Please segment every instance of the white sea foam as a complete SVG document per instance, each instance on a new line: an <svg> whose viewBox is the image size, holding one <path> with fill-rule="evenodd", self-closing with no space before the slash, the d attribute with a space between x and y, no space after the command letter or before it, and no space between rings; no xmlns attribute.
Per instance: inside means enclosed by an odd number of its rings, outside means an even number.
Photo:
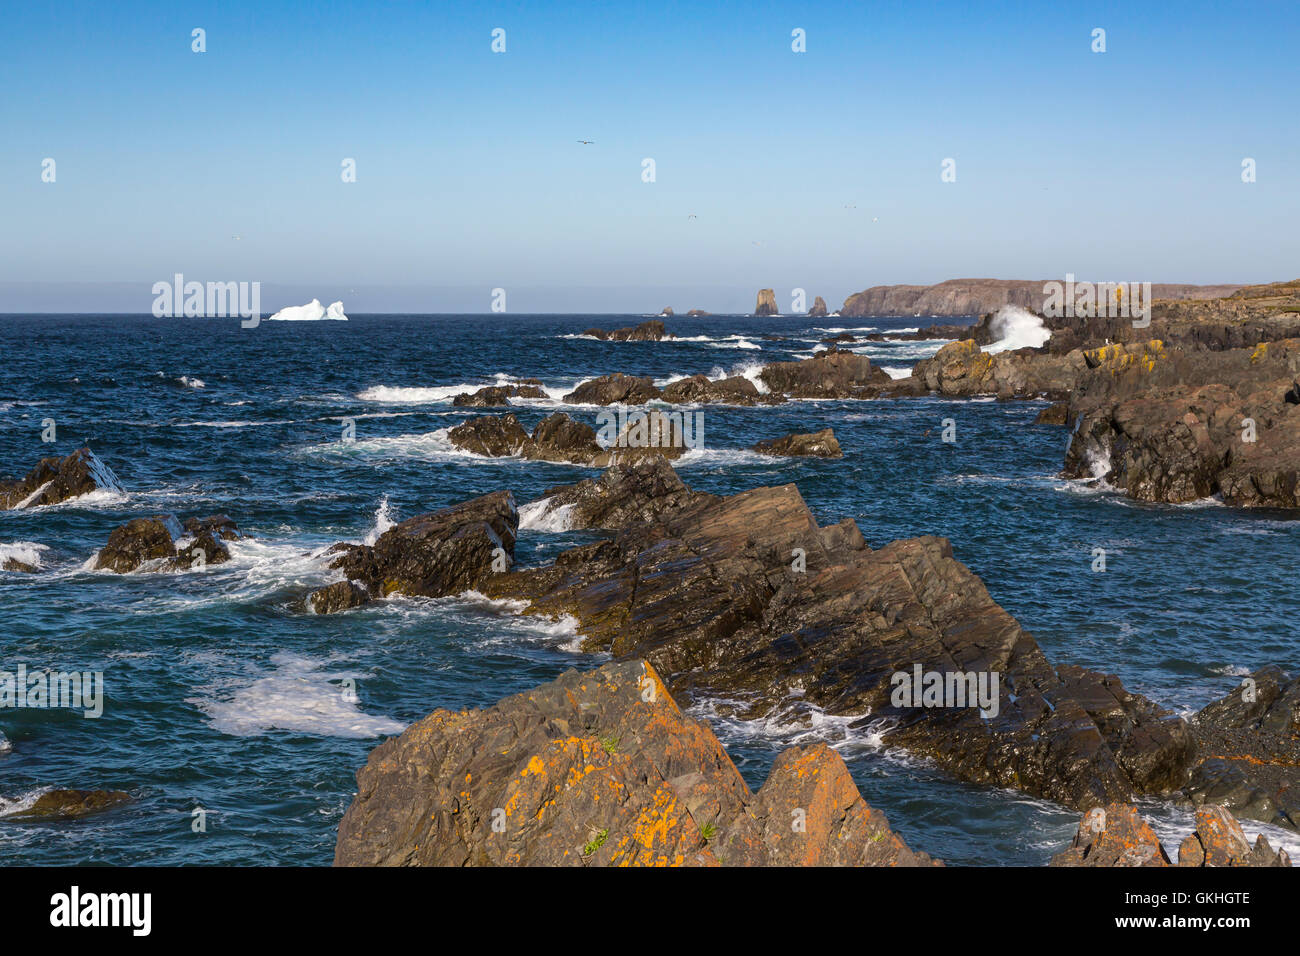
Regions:
<svg viewBox="0 0 1300 956"><path fill-rule="evenodd" d="M907 367L881 366L882 370L886 372L892 379L897 380L910 377L912 373L912 367Z"/></svg>
<svg viewBox="0 0 1300 956"><path fill-rule="evenodd" d="M199 389L205 388L205 382L199 378L181 375L176 381L188 388Z"/></svg>
<svg viewBox="0 0 1300 956"><path fill-rule="evenodd" d="M348 681L359 682L360 674L349 670L326 670L328 663L281 651L271 658L272 669L223 699L196 699L188 701L207 714L213 727L223 733L235 736L260 736L276 730L310 735L366 738L402 732L404 724L386 717L368 715L361 711L355 692L350 693Z"/></svg>
<svg viewBox="0 0 1300 956"><path fill-rule="evenodd" d="M51 791L53 787L45 786L27 791L12 799L0 797L0 817L7 817L30 809L40 797ZM4 744L10 743L5 739Z"/></svg>
<svg viewBox="0 0 1300 956"><path fill-rule="evenodd" d="M364 538L362 543L369 546L373 546L381 535L396 525L391 516L388 498L385 494L376 510L374 525Z"/></svg>
<svg viewBox="0 0 1300 956"><path fill-rule="evenodd" d="M47 545L24 541L19 541L7 544L0 543L0 570L7 560L15 560L23 564L34 567L40 567L42 563L42 552L50 550Z"/></svg>
<svg viewBox="0 0 1300 956"><path fill-rule="evenodd" d="M498 372L491 383L463 383L445 386L374 386L357 393L356 398L362 401L393 404L450 404L459 394L475 392L488 385L505 386L520 383L518 378ZM562 402L563 396L588 379L581 379L568 386L541 386L546 399L532 399L516 397L509 399L511 404L528 405L535 404L539 405L558 404Z"/></svg>
<svg viewBox="0 0 1300 956"><path fill-rule="evenodd" d="M301 306L291 306L280 310L269 317L268 321L310 321L333 320L347 321L347 317L344 313L342 301L332 302L328 308L322 306L318 299L313 298L309 303Z"/></svg>
<svg viewBox="0 0 1300 956"><path fill-rule="evenodd" d="M572 504L552 506L553 499L548 497L521 505L518 509L520 530L535 530L545 532L556 533L572 530L572 513L576 505Z"/></svg>
<svg viewBox="0 0 1300 956"><path fill-rule="evenodd" d="M1052 333L1044 325L1041 317L1017 306L1005 305L997 311L990 323L990 332L996 338L993 343L983 348L985 352L994 353L1028 347L1038 348L1046 344Z"/></svg>

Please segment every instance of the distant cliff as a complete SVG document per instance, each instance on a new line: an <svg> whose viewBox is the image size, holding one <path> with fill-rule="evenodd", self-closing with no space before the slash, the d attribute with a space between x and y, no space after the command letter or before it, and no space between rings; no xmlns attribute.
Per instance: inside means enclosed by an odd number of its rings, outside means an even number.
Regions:
<svg viewBox="0 0 1300 956"><path fill-rule="evenodd" d="M848 297L840 310L842 317L860 317L886 315L956 316L981 315L1009 304L1040 312L1045 299L1044 286L1047 281L1062 281L1052 280L955 279L929 286L909 285L876 286ZM1242 286L1235 285L1204 286L1156 283L1151 287L1154 299L1210 299L1230 295Z"/></svg>
<svg viewBox="0 0 1300 956"><path fill-rule="evenodd" d="M774 293L773 289L762 289L758 292L755 310L753 314L757 316L772 316L779 315L779 311L776 305Z"/></svg>

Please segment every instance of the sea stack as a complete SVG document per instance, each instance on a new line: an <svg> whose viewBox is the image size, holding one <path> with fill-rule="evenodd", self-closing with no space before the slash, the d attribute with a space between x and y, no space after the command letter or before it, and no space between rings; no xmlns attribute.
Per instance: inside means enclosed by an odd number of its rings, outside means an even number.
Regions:
<svg viewBox="0 0 1300 956"><path fill-rule="evenodd" d="M774 289L762 289L758 291L756 306L754 313L755 316L774 316L779 315L775 300Z"/></svg>
<svg viewBox="0 0 1300 956"><path fill-rule="evenodd" d="M828 315L828 311L825 301L821 296L817 296L812 307L808 312L808 316L813 317L824 317Z"/></svg>

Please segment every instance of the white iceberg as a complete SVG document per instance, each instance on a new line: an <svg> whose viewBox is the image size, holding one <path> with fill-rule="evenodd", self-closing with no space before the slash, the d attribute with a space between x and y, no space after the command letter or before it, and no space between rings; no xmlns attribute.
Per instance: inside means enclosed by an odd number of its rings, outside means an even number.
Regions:
<svg viewBox="0 0 1300 956"><path fill-rule="evenodd" d="M269 321L308 321L335 320L348 321L343 309L343 304L340 300L333 303L327 309L321 305L318 299L314 299L302 306L291 306L280 310L269 317Z"/></svg>

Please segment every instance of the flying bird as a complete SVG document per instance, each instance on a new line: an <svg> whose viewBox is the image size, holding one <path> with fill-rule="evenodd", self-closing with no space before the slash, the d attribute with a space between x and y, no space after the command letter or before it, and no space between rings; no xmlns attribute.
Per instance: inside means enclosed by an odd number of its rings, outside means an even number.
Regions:
<svg viewBox="0 0 1300 956"><path fill-rule="evenodd" d="M594 141L586 140L578 140L579 144L589 145L594 143Z"/></svg>

